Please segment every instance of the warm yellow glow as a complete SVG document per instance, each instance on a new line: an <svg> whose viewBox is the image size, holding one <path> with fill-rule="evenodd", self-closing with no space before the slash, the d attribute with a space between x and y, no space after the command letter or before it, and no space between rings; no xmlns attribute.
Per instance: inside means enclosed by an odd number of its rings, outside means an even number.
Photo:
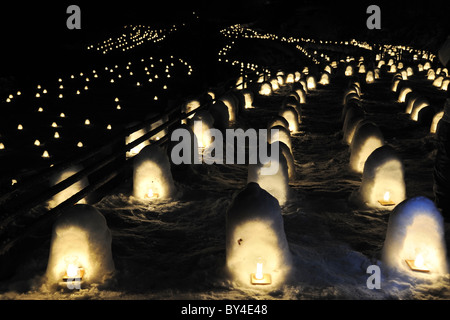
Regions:
<svg viewBox="0 0 450 320"><path fill-rule="evenodd" d="M263 83L261 86L259 93L261 95L266 95L266 96L271 94L272 93L272 89L271 85L267 83Z"/></svg>
<svg viewBox="0 0 450 320"><path fill-rule="evenodd" d="M5 148L5 147L3 143L0 143L0 150L6 149Z"/></svg>
<svg viewBox="0 0 450 320"><path fill-rule="evenodd" d="M42 155L43 158L49 158L49 154L47 150L45 150Z"/></svg>
<svg viewBox="0 0 450 320"><path fill-rule="evenodd" d="M19 130L23 130L23 128L22 124L19 124L17 128Z"/></svg>
<svg viewBox="0 0 450 320"><path fill-rule="evenodd" d="M386 202L390 201L390 192L388 191L386 191L383 197L383 200Z"/></svg>
<svg viewBox="0 0 450 320"><path fill-rule="evenodd" d="M256 274L255 272L255 278L259 280L263 279L264 275L263 274L263 263L259 262L257 264Z"/></svg>
<svg viewBox="0 0 450 320"><path fill-rule="evenodd" d="M345 72L345 76L352 76L353 74L353 68L351 66L347 66Z"/></svg>
<svg viewBox="0 0 450 320"><path fill-rule="evenodd" d="M85 121L85 125L90 125L91 124L89 119L86 119Z"/></svg>
<svg viewBox="0 0 450 320"><path fill-rule="evenodd" d="M159 194L154 192L152 188L149 188L148 192L145 194L145 198L148 199L154 199L159 198Z"/></svg>
<svg viewBox="0 0 450 320"><path fill-rule="evenodd" d="M58 139L60 136L58 132L55 132L54 137L56 139Z"/></svg>
<svg viewBox="0 0 450 320"><path fill-rule="evenodd" d="M43 112L44 111L42 107L41 106L38 110L38 112Z"/></svg>
<svg viewBox="0 0 450 320"><path fill-rule="evenodd" d="M40 141L39 140L35 140L34 145L36 146L40 146Z"/></svg>
<svg viewBox="0 0 450 320"><path fill-rule="evenodd" d="M108 123L107 130L111 130L112 128L113 127L109 124Z"/></svg>
<svg viewBox="0 0 450 320"><path fill-rule="evenodd" d="M80 141L79 143L78 141L77 147L81 147L79 148L83 147L83 143Z"/></svg>
<svg viewBox="0 0 450 320"><path fill-rule="evenodd" d="M420 254L417 254L416 259L415 257L414 263L417 268L424 269L426 268L422 254L418 253Z"/></svg>
<svg viewBox="0 0 450 320"><path fill-rule="evenodd" d="M75 277L79 276L79 269L76 265L72 264L69 264L66 272L68 277L71 278L77 278Z"/></svg>

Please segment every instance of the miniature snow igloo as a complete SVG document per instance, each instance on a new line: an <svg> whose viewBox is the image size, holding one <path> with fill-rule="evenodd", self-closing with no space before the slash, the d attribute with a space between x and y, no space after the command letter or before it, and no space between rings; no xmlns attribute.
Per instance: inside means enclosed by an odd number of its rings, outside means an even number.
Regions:
<svg viewBox="0 0 450 320"><path fill-rule="evenodd" d="M386 237L382 251L382 259L384 264L392 270L396 270L409 275L419 277L423 276L426 277L443 275L448 272L448 264L446 256L446 246L445 242L443 218L433 201L425 197L420 196L404 201L397 206L391 215L389 220Z"/></svg>
<svg viewBox="0 0 450 320"><path fill-rule="evenodd" d="M289 125L288 127L289 131L294 132L298 132L299 128L300 118L298 113L296 109L288 106L279 111L279 115L283 117L288 121Z"/></svg>
<svg viewBox="0 0 450 320"><path fill-rule="evenodd" d="M261 188L262 188L268 192L277 199L280 205L283 206L289 198L290 189L289 184L289 170L287 162L281 151L281 145L275 142L273 143L273 148L279 152L277 157L273 154L270 156L265 158L260 158L257 164L249 164L248 169L248 174L247 183L254 182L259 184ZM267 148L271 153L272 147L270 143Z"/></svg>
<svg viewBox="0 0 450 320"><path fill-rule="evenodd" d="M50 284L66 284L69 288L81 288L76 285L96 283L100 284L109 278L115 270L111 248L112 237L105 218L97 209L92 206L83 204L78 204L64 211L56 220L53 227L49 259L46 273L47 279Z"/></svg>
<svg viewBox="0 0 450 320"><path fill-rule="evenodd" d="M142 200L149 200L173 198L176 193L176 188L173 179L169 159L165 151L161 147L154 145L150 145L141 150L141 152L134 158L133 187L133 196Z"/></svg>
<svg viewBox="0 0 450 320"><path fill-rule="evenodd" d="M47 206L50 209L54 208L63 202L71 197L85 188L89 185L87 178L82 178L67 188L63 190L55 195L48 201ZM50 182L52 187L59 183L69 178L83 169L81 166L73 166L58 174L52 177ZM85 199L81 199L78 203L80 204L84 204L86 203Z"/></svg>
<svg viewBox="0 0 450 320"><path fill-rule="evenodd" d="M364 205L373 208L377 208L387 210L392 210L395 205L406 199L406 191L404 179L404 168L401 160L393 148L387 144L374 150L367 159L365 163L360 188L351 195L350 200L353 203L361 206Z"/></svg>
<svg viewBox="0 0 450 320"><path fill-rule="evenodd" d="M200 148L206 148L211 144L212 140L212 136L209 130L214 126L215 119L211 113L206 110L201 110L196 112L193 118L191 119L190 126L194 133L197 139L199 149ZM224 120L228 123L228 119ZM220 103L223 104L223 102ZM227 116L228 117L228 113Z"/></svg>
<svg viewBox="0 0 450 320"><path fill-rule="evenodd" d="M362 174L364 167L366 160L373 151L378 148L384 145L384 139L383 135L377 125L369 121L363 120L358 124L353 137L350 147L351 154L350 157L350 166L352 170Z"/></svg>
<svg viewBox="0 0 450 320"><path fill-rule="evenodd" d="M259 94L267 96L272 94L272 87L271 83L267 82L263 82L260 87Z"/></svg>
<svg viewBox="0 0 450 320"><path fill-rule="evenodd" d="M292 267L292 259L285 233L283 219L278 201L256 183L249 183L246 188L235 196L227 212L226 219L226 263L227 269L232 279L242 285L254 286L261 285L282 285Z"/></svg>

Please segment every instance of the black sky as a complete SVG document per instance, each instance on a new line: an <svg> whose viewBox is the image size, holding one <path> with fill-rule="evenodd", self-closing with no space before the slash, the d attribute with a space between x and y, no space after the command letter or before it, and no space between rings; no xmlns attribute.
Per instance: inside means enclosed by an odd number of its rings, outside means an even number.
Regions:
<svg viewBox="0 0 450 320"><path fill-rule="evenodd" d="M377 41L392 38L399 43L407 43L415 38L420 46L435 46L448 33L449 15L448 5L444 2L384 1L325 1L299 0L238 0L220 1L202 0L180 1L165 0L161 1L137 1L133 0L117 2L91 1L65 1L30 1L0 2L0 30L2 57L0 65L0 75L4 74L5 70L17 67L34 57L37 62L52 59L64 59L64 48L81 48L82 44L103 39L112 31L127 24L161 25L189 21L195 12L210 23L223 24L254 22L258 26L284 34L322 38L372 38ZM382 31L368 31L364 23L368 16L365 11L369 4L378 4L382 11ZM66 25L66 8L73 3L81 7L81 30L67 30ZM438 39L432 44L433 37Z"/></svg>

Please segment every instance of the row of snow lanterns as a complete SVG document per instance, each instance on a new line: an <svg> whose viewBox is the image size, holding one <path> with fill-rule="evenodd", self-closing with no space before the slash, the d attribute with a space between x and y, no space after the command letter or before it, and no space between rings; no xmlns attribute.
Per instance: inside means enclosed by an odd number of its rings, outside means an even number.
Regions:
<svg viewBox="0 0 450 320"><path fill-rule="evenodd" d="M88 90L87 83L91 82L88 74L80 72L79 77L72 73L67 81L72 81L78 77L82 82L86 83L84 86L84 91ZM36 99L39 99L43 95L48 94L48 90L41 85L37 85ZM59 92L58 97L60 99L64 98L62 91L64 89L63 78L58 78L58 88ZM178 59L178 62L187 68L187 74L191 76L192 70L192 66L182 59ZM174 67L174 61L167 63L165 67L166 78L170 78L170 68ZM116 71L120 66L116 65L110 68L105 67L105 73L109 74ZM121 110L122 107L117 96L114 100L117 110ZM49 159L51 156L47 149L42 154L42 158ZM12 103L15 95L9 94L6 100L7 103ZM91 71L94 79L99 78L99 73L95 69ZM61 138L60 133L55 130L53 137L57 139ZM60 127L55 120L51 125L53 129ZM41 141L37 139L33 142L35 146L41 146ZM0 141L0 150L4 150L6 147L4 143ZM77 147L81 147L85 146L82 141L78 141ZM45 111L42 106L38 108L37 112L41 113ZM86 119L84 123L86 127L90 125L90 120ZM149 82L159 77L156 73L153 78L151 77L149 78ZM17 130L23 130L23 124L18 124ZM129 62L125 67L126 70L130 70L131 62ZM151 75L147 66L144 69L147 75ZM62 111L59 116L61 118L65 118L66 114ZM108 124L105 130L112 130L112 125ZM19 90L15 96L19 96L23 93ZM77 90L75 95L80 95L82 91ZM162 89L167 90L167 85L164 85ZM149 57L149 61L153 62L153 57ZM158 100L158 96L154 95L154 100ZM170 60L174 60L174 56L170 56ZM163 59L159 59L159 63L163 63ZM137 82L136 85L141 86L141 82ZM146 62L143 57L140 62ZM154 62L149 66L154 68ZM121 78L120 73L117 78ZM131 76L133 74L131 70L130 72Z"/></svg>
<svg viewBox="0 0 450 320"><path fill-rule="evenodd" d="M274 77L271 77L271 73L268 72L260 76L257 81L260 84L259 89L259 94L266 96L270 95L274 92L276 92L283 86L287 84L290 85L297 83L301 85L297 87L298 92L295 92L298 96L300 103L305 103L307 93L316 89L317 85L316 75L309 74L309 67L304 67L302 71L297 71L290 73L285 74L285 71L278 71ZM318 83L325 85L329 84L330 74L324 70Z"/></svg>
<svg viewBox="0 0 450 320"><path fill-rule="evenodd" d="M360 87L358 82L352 82L344 96L344 108L342 116L343 122L344 142L350 145L351 154L350 158L352 170L363 173L360 188L352 193L349 200L353 203L364 207L381 208L393 210L389 222L385 241L382 252L382 258L384 263L391 268L404 272L409 269L414 272L429 273L433 271L438 275L446 272L445 244L443 234L442 217L432 201L424 197L417 197L406 200L406 191L404 179L404 168L401 160L393 148L384 143L383 135L376 124L365 120L364 111L360 105Z"/></svg>
<svg viewBox="0 0 450 320"><path fill-rule="evenodd" d="M88 50L94 50L100 51L104 54L114 50L120 50L124 52L130 50L134 49L139 46L146 43L151 41L155 43L159 42L165 39L167 35L177 30L177 26L173 25L170 29L164 29L154 30L150 27L141 25L135 26L129 25L131 26L124 26L124 29L131 29L130 31L126 31L116 38L114 40L112 37L108 39L98 43L94 46L93 44L87 47Z"/></svg>
<svg viewBox="0 0 450 320"><path fill-rule="evenodd" d="M226 37L234 39L243 38L253 39L276 40L278 39L278 36L274 34L269 33L261 34L259 32L248 27L244 27L240 24L235 24L224 29L220 30L220 33Z"/></svg>
<svg viewBox="0 0 450 320"><path fill-rule="evenodd" d="M388 265L395 267L399 264L396 257L396 251L402 250L411 256L415 256L415 259L404 259L408 268L416 272L427 273L434 271L436 275L448 273L448 268L446 258L446 247L444 239L443 220L440 212L432 201L424 197L416 197L404 203L396 212L397 216L406 216L402 218L398 217L392 218L393 222L388 230L386 241L387 244L383 250L383 258ZM419 112L426 108L431 108L427 99L414 93L411 87L406 84L407 77L397 74L393 78L393 82L392 91L398 92L397 102L406 104L405 113L410 114L412 120L419 121ZM405 228L398 222L402 219L412 220L406 215L412 216L411 211L415 216L408 229L412 240L407 244L400 248L395 239L399 237L396 233ZM420 62L417 66L419 72L427 71L426 76L428 80L434 80L435 73L431 66L430 61L426 61L423 65ZM433 117L430 129L430 133L435 133L439 121L443 115L443 111L439 111ZM438 74L442 75L442 79L447 76L447 69L438 68ZM434 86L444 90L441 83L433 83ZM423 58L433 60L432 56L424 53ZM407 233L403 242L407 243L408 235ZM394 245L389 245L389 242L394 242Z"/></svg>
<svg viewBox="0 0 450 320"><path fill-rule="evenodd" d="M406 104L405 113L410 114L410 118L414 121L419 121L419 113L426 108L431 108L431 105L426 97L418 95L414 93L412 88L406 84L405 80L408 80L397 73L393 78L392 82L392 86L391 90L394 92L398 92L397 102ZM436 112L433 117L430 128L430 133L434 134L436 131L438 123L443 116L443 110ZM447 69L446 68L442 69L439 69L440 78L443 79L447 76ZM434 83L433 81L433 85L437 87L441 90L447 90L447 86L443 87L444 83L439 83L439 86ZM434 80L428 78L429 72L427 74L427 79ZM429 71L434 69L428 69Z"/></svg>
<svg viewBox="0 0 450 320"><path fill-rule="evenodd" d="M256 188L258 192L272 199L276 198L281 205L286 201L286 188L289 180L296 176L290 140L290 133L298 130L300 118L296 109L289 104L294 103L298 108L300 104L297 92L292 91L286 99L278 116L268 124L268 129L277 128L281 133L276 137L268 135L268 143L277 143L280 147L284 161L280 161L282 168L276 178L280 179L278 186L272 186L259 175L257 175L259 164L249 168L249 175L248 179L249 187ZM249 90L242 90L232 94L228 94L218 97L208 110L197 111L191 118L190 127L201 149L207 148L211 142L207 133L213 125L224 121L226 127L235 120L239 110L251 108L253 101L253 93ZM168 185L172 185L170 175L169 179L158 176L158 172L170 171L168 160L144 162L140 160L135 163L134 186L134 195L143 200L151 200L164 198L161 193L160 188L154 183L166 180ZM249 276L251 285L266 285L278 282L281 271L276 272L277 276L274 280L270 272L264 272L262 268L269 270L281 268L277 257L273 260L271 254L266 260L255 256L255 267L236 266L243 262L232 254L227 257L227 264L230 269L231 273L236 273L239 278L243 275L242 270L249 270L249 275L245 275L243 280L247 281ZM150 145L140 151L137 159L148 159L158 154L157 147ZM190 100L185 103L184 108L185 113L193 111L200 107L200 102L196 100ZM234 98L235 94L243 94L245 106L239 107L239 101ZM202 121L202 131L197 131L196 127L191 124L196 121ZM166 170L156 170L155 163L165 163ZM219 112L208 112L213 109L225 111L221 115L227 119L219 119L221 116ZM235 234L228 229L226 238L235 238ZM261 224L256 223L253 227L261 228ZM237 244L240 249L242 238ZM210 95L214 100L215 96L211 91ZM287 254L284 263L289 260ZM283 264L281 269L288 267ZM278 264L274 269L273 264ZM158 158L165 158L163 155Z"/></svg>
<svg viewBox="0 0 450 320"><path fill-rule="evenodd" d="M299 81L280 81L278 85L289 85L292 89L284 98L280 111L268 122L267 127L269 131L268 143L278 145L280 156L279 160L280 170L275 174L266 176L258 174L260 167L249 166L248 187L239 194L245 195L251 190L261 196L261 204L265 206L264 201L268 201L266 193L275 198L281 206L285 205L289 195L289 182L294 181L296 177L294 156L292 148L291 135L298 132L301 121L301 104L306 103L307 86ZM227 253L227 266L236 277L244 282L246 278L246 274L240 270L244 269L250 272L252 268L251 263L256 263L256 272L252 272L250 276L250 284L255 285L265 285L270 284L274 281L279 284L291 267L291 258L284 232L281 215L275 214L273 218L276 222L272 223L273 229L273 236L278 238L275 245L268 245L264 251L264 259L253 251L251 255L257 257L246 263L240 261L239 250L243 255L245 250L240 248L240 241L246 241L245 235L239 232L232 233L229 229L227 233L229 246L235 248L228 250L234 253ZM235 217L229 217L239 211L237 207L239 200L231 206L228 215L228 221L234 221ZM286 74L280 70L277 74L278 79L283 80ZM255 223L247 222L253 230L258 230L259 226ZM272 206L267 206L268 207L260 213L263 217ZM268 265L264 268L270 272L263 273L263 261ZM271 135L274 129L278 130L278 135ZM261 237L268 236L267 232L261 232ZM276 277L271 277L273 272ZM278 251L274 255L272 251ZM246 256L251 254L245 252Z"/></svg>
<svg viewBox="0 0 450 320"><path fill-rule="evenodd" d="M402 162L395 155L394 150L385 144L384 137L378 126L374 123L366 119L364 110L361 105L361 88L358 81L351 81L349 87L344 94L343 105L343 109L341 119L343 123L343 140L350 148L350 167L352 171L363 174L362 184L359 192L354 196L355 200L375 208L386 207L390 207L404 200L405 198L405 191ZM382 166L373 172L373 167L365 165L367 162L372 163L371 156L375 159L378 157L390 159L390 164L384 170ZM366 185L366 180L370 182L373 179L377 179L376 184L370 185ZM375 165L378 165L375 160ZM374 177L375 174L379 176Z"/></svg>

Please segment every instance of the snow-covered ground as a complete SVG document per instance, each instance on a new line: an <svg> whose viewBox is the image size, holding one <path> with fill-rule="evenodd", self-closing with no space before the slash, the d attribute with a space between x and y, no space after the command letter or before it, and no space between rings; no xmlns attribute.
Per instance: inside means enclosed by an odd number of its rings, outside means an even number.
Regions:
<svg viewBox="0 0 450 320"><path fill-rule="evenodd" d="M340 76L331 78L331 83L307 94L307 103L302 105L303 114L299 132L291 134L297 176L295 180L290 182L291 196L281 209L286 237L291 251L293 270L289 277L279 286L251 286L232 280L226 270L226 213L234 194L246 187L248 170L246 165L199 165L191 171L173 169L173 175L180 198L176 200L142 201L132 197L132 176L113 194L94 205L105 217L112 234L112 251L116 272L111 280L101 285L94 285L74 291L59 290L45 283L44 276L48 260L50 242L43 243L40 250L25 253L29 261L21 266L13 278L0 283L0 299L265 299L269 300L326 299L450 299L449 275L444 275L438 279L388 272L380 259L391 210L353 208L347 201L352 192L360 187L361 175L352 171L349 165L349 146L342 141L342 98L350 79ZM388 74L371 84L362 83L362 103L367 113L366 117L377 124L385 137L385 142L395 148L404 163L407 198L423 195L432 199L432 172L435 153L434 136L429 133L429 128L418 125L404 114L404 105L396 102L397 94L390 91L392 75ZM291 89L288 84L271 96L256 96L253 109L249 109L239 116L234 126L245 128L265 128L271 117L277 114L284 97ZM369 274L366 269L371 265L379 265L382 272L381 289L369 289L366 284ZM424 87L434 90L421 74L414 78Z"/></svg>

